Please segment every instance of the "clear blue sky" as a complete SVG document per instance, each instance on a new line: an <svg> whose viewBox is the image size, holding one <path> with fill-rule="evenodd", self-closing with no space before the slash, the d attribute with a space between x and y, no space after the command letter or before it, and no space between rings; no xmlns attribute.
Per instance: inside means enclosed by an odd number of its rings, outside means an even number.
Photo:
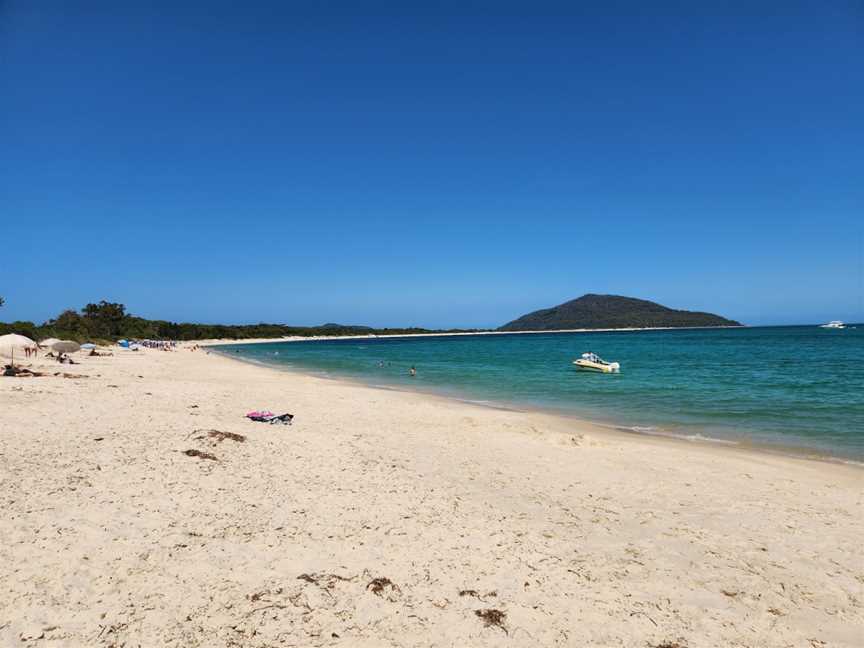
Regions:
<svg viewBox="0 0 864 648"><path fill-rule="evenodd" d="M495 326L524 313L593 291L650 298L674 307L710 310L754 324L862 320L862 256L864 221L864 12L859 0L827 2L563 3L247 2L0 0L0 294L8 299L0 318L42 321L61 310L104 298L124 302L135 315L184 321L321 323L328 321L376 325Z"/></svg>

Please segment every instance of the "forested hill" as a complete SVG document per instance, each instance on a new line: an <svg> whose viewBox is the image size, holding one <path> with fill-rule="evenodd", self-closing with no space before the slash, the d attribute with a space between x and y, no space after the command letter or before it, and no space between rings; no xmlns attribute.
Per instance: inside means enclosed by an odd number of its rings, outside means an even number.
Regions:
<svg viewBox="0 0 864 648"><path fill-rule="evenodd" d="M147 319L128 314L124 304L102 301L89 304L79 311L67 310L42 325L27 321L0 323L0 334L17 333L38 341L50 337L83 341L115 341L121 338L183 340L274 338L292 336L310 337L315 336L368 335L398 335L437 332L442 331L419 328L383 328L379 329L363 326L330 323L313 327L305 327L266 323L243 325L184 323ZM462 330L451 330L446 332L469 332Z"/></svg>
<svg viewBox="0 0 864 648"><path fill-rule="evenodd" d="M586 295L551 308L543 309L527 314L500 327L500 331L641 328L741 326L738 322L714 314L672 309L654 302L629 297L610 295L586 294Z"/></svg>

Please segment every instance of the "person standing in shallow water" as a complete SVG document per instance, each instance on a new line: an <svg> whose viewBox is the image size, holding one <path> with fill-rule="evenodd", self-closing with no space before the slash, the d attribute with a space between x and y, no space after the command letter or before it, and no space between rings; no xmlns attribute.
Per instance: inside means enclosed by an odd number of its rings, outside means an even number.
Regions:
<svg viewBox="0 0 864 648"><path fill-rule="evenodd" d="M412 366L409 371L409 373L411 377L415 377L416 375L416 370L414 366Z"/></svg>

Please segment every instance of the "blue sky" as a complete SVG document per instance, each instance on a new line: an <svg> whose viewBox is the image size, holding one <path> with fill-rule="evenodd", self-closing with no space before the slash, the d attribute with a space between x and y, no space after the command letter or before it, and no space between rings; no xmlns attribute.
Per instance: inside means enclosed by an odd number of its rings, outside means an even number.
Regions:
<svg viewBox="0 0 864 648"><path fill-rule="evenodd" d="M526 312L590 292L634 295L681 308L709 310L753 324L862 320L862 256L864 252L864 50L860 2L758 3L489 3L225 2L79 2L8 0L0 3L0 194L2 319L46 320L61 310L104 298L124 302L136 315L185 321L321 323L331 321L377 325L495 326Z"/></svg>

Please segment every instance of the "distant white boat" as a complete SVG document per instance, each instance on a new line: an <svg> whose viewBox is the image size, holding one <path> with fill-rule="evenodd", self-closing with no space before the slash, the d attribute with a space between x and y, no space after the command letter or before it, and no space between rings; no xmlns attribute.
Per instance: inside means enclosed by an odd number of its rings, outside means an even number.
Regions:
<svg viewBox="0 0 864 648"><path fill-rule="evenodd" d="M821 325L821 328L842 329L846 328L844 323L838 320L834 320L826 324Z"/></svg>
<svg viewBox="0 0 864 648"><path fill-rule="evenodd" d="M572 362L579 370L606 373L619 373L620 369L620 364L616 362L607 362L593 353L583 353L582 357Z"/></svg>

